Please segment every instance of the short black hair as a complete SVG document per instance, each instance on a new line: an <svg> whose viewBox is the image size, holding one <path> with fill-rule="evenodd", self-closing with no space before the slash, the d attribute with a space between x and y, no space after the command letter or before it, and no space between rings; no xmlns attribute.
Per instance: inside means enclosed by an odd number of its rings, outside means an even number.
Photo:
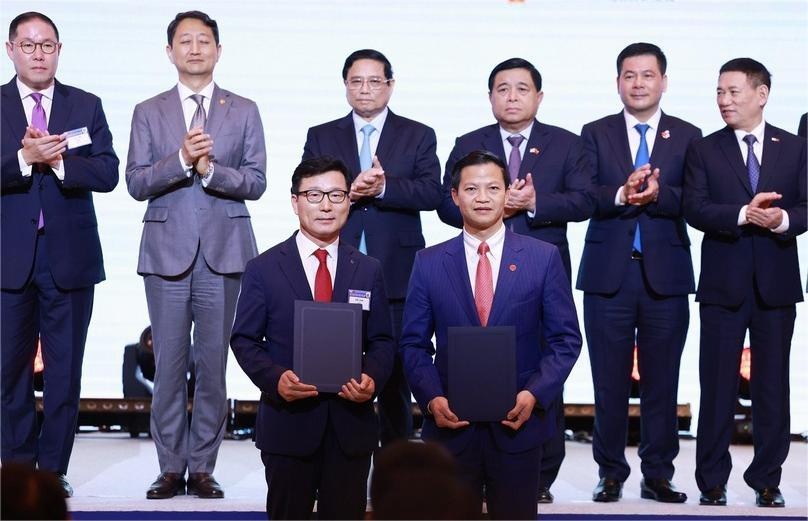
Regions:
<svg viewBox="0 0 808 521"><path fill-rule="evenodd" d="M663 76L666 74L667 64L666 56L658 46L654 44L643 42L637 42L629 45L620 52L617 58L616 64L618 77L622 72L622 66L625 59L637 56L648 55L652 55L656 58L660 71Z"/></svg>
<svg viewBox="0 0 808 521"><path fill-rule="evenodd" d="M34 11L30 11L18 15L10 22L9 29L9 41L13 41L16 36L18 26L33 19L39 19L48 24L52 27L56 36L57 42L59 41L59 32L54 22L47 16L39 12Z"/></svg>
<svg viewBox="0 0 808 521"><path fill-rule="evenodd" d="M542 79L540 73L533 64L526 60L521 58L510 58L495 66L491 72L488 79L488 86L489 94L493 89L493 85L496 75L501 71L520 68L525 69L530 73L537 91L541 91L542 87Z"/></svg>
<svg viewBox="0 0 808 521"><path fill-rule="evenodd" d="M721 68L719 74L727 72L741 72L745 74L753 87L756 88L761 85L765 85L770 91L771 87L771 74L763 64L751 58L745 57L733 59L725 63Z"/></svg>
<svg viewBox="0 0 808 521"><path fill-rule="evenodd" d="M489 164L494 164L501 170L504 184L506 188L510 185L510 179L506 164L494 153L484 150L475 150L468 154L457 162L453 168L451 178L451 187L458 191L460 183L462 170L469 166Z"/></svg>
<svg viewBox="0 0 808 521"><path fill-rule="evenodd" d="M384 54L374 49L362 49L352 52L346 59L342 71L342 76L343 80L347 80L347 74L354 62L363 59L367 59L377 61L382 63L384 67L384 71L385 79L389 80L393 79L393 72L391 64Z"/></svg>
<svg viewBox="0 0 808 521"><path fill-rule="evenodd" d="M205 13L197 10L178 13L168 26L167 31L168 46L172 46L174 35L179 24L182 20L190 18L199 20L205 25L210 28L213 34L216 44L219 45L219 31L217 22Z"/></svg>
<svg viewBox="0 0 808 521"><path fill-rule="evenodd" d="M312 177L332 171L336 171L341 173L345 179L347 189L350 189L351 183L351 175L349 170L345 163L338 159L328 156L322 156L304 160L295 168L292 177L291 194L298 195L300 184L303 179Z"/></svg>

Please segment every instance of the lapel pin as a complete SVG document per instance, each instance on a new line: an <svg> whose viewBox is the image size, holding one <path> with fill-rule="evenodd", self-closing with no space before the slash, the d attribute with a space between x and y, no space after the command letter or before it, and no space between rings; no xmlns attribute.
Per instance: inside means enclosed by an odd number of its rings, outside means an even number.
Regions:
<svg viewBox="0 0 808 521"><path fill-rule="evenodd" d="M514 264L510 264L509 266L509 270L512 272L515 272L517 268L518 267Z"/></svg>
<svg viewBox="0 0 808 521"><path fill-rule="evenodd" d="M661 132L661 137L664 139L669 139L670 137L670 132L669 130L665 130Z"/></svg>
<svg viewBox="0 0 808 521"><path fill-rule="evenodd" d="M537 155L541 152L540 151L538 148L534 147L531 148L530 148L529 152L534 155Z"/></svg>
<svg viewBox="0 0 808 521"><path fill-rule="evenodd" d="M225 100L222 98L219 99L219 104L222 105L226 104L225 103Z"/></svg>
<svg viewBox="0 0 808 521"><path fill-rule="evenodd" d="M771 141L774 142L779 142L780 140L779 138L775 137L771 137Z"/></svg>

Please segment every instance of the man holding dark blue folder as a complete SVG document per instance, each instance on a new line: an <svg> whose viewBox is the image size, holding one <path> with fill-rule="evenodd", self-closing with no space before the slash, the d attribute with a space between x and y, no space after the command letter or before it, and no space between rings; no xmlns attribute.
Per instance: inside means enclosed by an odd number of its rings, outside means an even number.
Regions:
<svg viewBox="0 0 808 521"><path fill-rule="evenodd" d="M371 456L378 443L378 420L372 405L373 399L390 374L395 351L380 262L339 241L339 234L348 217L350 180L348 168L340 161L329 158L303 160L292 175L292 205L300 223L300 231L249 262L244 272L231 343L236 358L246 373L262 392L256 427L256 445L261 451L268 486L267 513L271 519L309 519L316 498L319 519L362 519L366 506L366 488ZM361 304L361 372L343 384L337 393L320 390L292 370L297 346L295 340L295 301L311 301ZM335 332L331 351L322 352L320 356L327 357L345 349ZM334 309L344 312L344 304Z"/></svg>
<svg viewBox="0 0 808 521"><path fill-rule="evenodd" d="M405 306L400 349L409 385L425 416L422 438L444 444L458 460L481 503L484 486L488 512L491 519L535 519L541 445L555 431L554 418L543 413L546 406L556 397L580 353L581 337L573 299L559 251L554 245L508 231L502 223L509 182L506 165L494 154L476 150L456 163L452 173L452 197L463 218L463 232L460 236L417 253ZM451 372L459 364L478 364L483 372L488 368L487 381L516 383L510 403L505 405L500 416L489 421L470 421L454 413L451 404L466 400L475 389L456 385L459 374ZM495 327L513 332L515 341L485 345L486 331ZM450 336L474 347L474 354L486 349L490 357L466 356L460 361L449 356L462 356L464 344L451 345ZM515 355L516 374L501 374L493 368L505 368L508 364L493 363L498 357ZM482 409L488 408L495 392L480 397ZM479 327L480 337L468 339L468 327ZM464 335L456 335L452 328L462 328ZM430 341L435 334L436 346Z"/></svg>

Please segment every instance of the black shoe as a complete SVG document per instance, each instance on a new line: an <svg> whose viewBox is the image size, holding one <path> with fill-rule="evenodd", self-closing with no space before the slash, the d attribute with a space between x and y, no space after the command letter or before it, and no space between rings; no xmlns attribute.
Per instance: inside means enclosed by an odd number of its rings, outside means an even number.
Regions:
<svg viewBox="0 0 808 521"><path fill-rule="evenodd" d="M549 487L539 487L538 492L538 496L537 503L542 504L552 504L554 500L554 495L550 492Z"/></svg>
<svg viewBox="0 0 808 521"><path fill-rule="evenodd" d="M187 488L188 495L195 495L201 498L224 498L224 492L220 485L210 473L189 473Z"/></svg>
<svg viewBox="0 0 808 521"><path fill-rule="evenodd" d="M718 506L726 506L727 502L726 493L726 485L715 487L706 491L702 491L700 497L699 502L701 505Z"/></svg>
<svg viewBox="0 0 808 521"><path fill-rule="evenodd" d="M165 472L160 474L154 482L150 486L146 494L146 499L167 499L179 495L184 495L186 492L186 481L182 474L176 473L169 473Z"/></svg>
<svg viewBox="0 0 808 521"><path fill-rule="evenodd" d="M687 499L687 494L676 491L670 480L662 478L660 479L644 478L641 482L641 497L645 499L651 499L659 502L668 503L684 503Z"/></svg>
<svg viewBox="0 0 808 521"><path fill-rule="evenodd" d="M72 487L66 478L65 474L60 473L56 472L55 475L63 492L65 498L69 498L72 497L74 492Z"/></svg>
<svg viewBox="0 0 808 521"><path fill-rule="evenodd" d="M756 490L756 503L758 507L785 507L785 501L783 496L778 487L773 487L771 488L765 488Z"/></svg>
<svg viewBox="0 0 808 521"><path fill-rule="evenodd" d="M598 502L618 502L622 495L622 482L616 479L606 478L601 478L598 484L593 491L593 501Z"/></svg>

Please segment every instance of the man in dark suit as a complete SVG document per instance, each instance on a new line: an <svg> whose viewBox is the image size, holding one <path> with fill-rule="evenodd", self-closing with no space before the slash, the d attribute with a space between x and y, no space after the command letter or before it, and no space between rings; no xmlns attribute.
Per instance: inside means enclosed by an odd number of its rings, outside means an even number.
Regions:
<svg viewBox="0 0 808 521"><path fill-rule="evenodd" d="M667 84L665 55L657 45L636 42L623 49L617 59L617 90L625 109L584 126L582 132L585 150L596 177L597 209L589 224L576 287L584 292L584 317L595 395L594 457L599 467L600 480L593 494L594 501L610 502L620 500L623 484L631 470L625 457L628 416L628 405L635 346L640 373L641 423L641 497L664 502L685 502L686 494L675 491L670 481L674 473L673 461L678 453L677 400L679 366L689 322L688 294L695 290L689 240L681 207L684 161L688 144L702 135L698 127L662 112L659 105Z"/></svg>
<svg viewBox="0 0 808 521"><path fill-rule="evenodd" d="M20 461L57 474L67 497L73 492L65 477L73 444L78 414L82 361L93 301L94 285L105 279L101 247L91 192L109 192L117 185L119 163L112 146L112 140L99 97L55 81L61 45L55 23L42 13L26 12L12 19L6 49L17 75L2 87L2 246L2 426L2 462ZM32 382L37 340L40 335L47 380L44 392L44 422L38 429ZM79 137L67 137L64 132L84 129Z"/></svg>
<svg viewBox="0 0 808 521"><path fill-rule="evenodd" d="M341 161L330 158L317 158L301 162L292 176L292 205L300 223L300 231L248 263L244 274L230 345L240 365L262 393L256 427L256 445L261 451L268 486L267 513L271 519L309 519L316 498L319 519L362 519L365 515L367 484L371 455L378 445L378 421L371 403L390 373L395 352L381 266L377 260L361 254L353 247L340 240L340 232L349 215L351 174ZM347 382L339 393L319 393L316 387L301 381L293 371L294 300L349 302L349 291L365 291L370 298L363 319L364 336L361 380Z"/></svg>
<svg viewBox="0 0 808 521"><path fill-rule="evenodd" d="M422 438L444 444L458 460L481 505L484 488L488 511L491 519L535 519L542 444L556 432L555 418L546 412L559 393L580 352L581 338L571 291L557 247L507 230L503 222L510 179L504 162L489 152L475 151L453 165L452 196L463 217L464 231L457 237L417 253L406 301L400 348L408 381L425 416ZM447 334L450 326L515 326L516 340L517 393L515 403L501 424L490 422L469 422L455 415L446 396L448 387ZM432 347L434 333L437 345Z"/></svg>
<svg viewBox="0 0 808 521"><path fill-rule="evenodd" d="M483 127L458 138L447 162L443 182L443 200L438 212L442 221L456 227L462 227L462 217L451 196L451 175L458 160L475 150L489 150L508 165L510 188L504 216L506 225L512 231L548 242L558 247L567 276L571 282L571 266L566 233L567 223L584 221L591 216L595 204L591 189L593 185L591 172L586 168L586 160L579 137L566 130L537 121L536 115L543 96L541 74L531 63L521 58L513 58L496 65L488 78L489 100L497 123ZM553 497L550 491L564 458L564 405L560 394L559 399L548 406L556 420L558 430L544 447L540 483L539 502L552 503Z"/></svg>
<svg viewBox="0 0 808 521"><path fill-rule="evenodd" d="M248 260L258 254L246 200L258 200L266 189L266 151L262 124L256 103L217 86L212 77L221 52L218 24L205 13L192 11L177 14L168 27L166 53L178 72L178 85L135 106L125 178L129 192L137 201L147 200L137 271L143 276L153 335L156 368L151 413L151 433L155 442L161 473L146 492L149 499L163 499L186 493L185 474L188 470L187 494L207 498L223 498L224 491L212 475L225 430L228 407L225 381L228 344L240 283L240 276ZM195 399L190 423L187 412L186 373L190 362L192 329L195 376Z"/></svg>
<svg viewBox="0 0 808 521"><path fill-rule="evenodd" d="M326 155L340 159L348 166L352 177L350 215L340 237L344 242L379 260L383 270L395 340L399 339L405 294L415 255L425 245L419 212L435 210L441 202L440 167L436 152L436 137L432 128L393 113L388 107L395 83L391 64L381 52L370 49L354 51L345 61L342 71L347 99L353 110L347 116L309 129L302 159ZM411 394L402 372L400 359L397 355L391 378L379 394L379 410L381 422L381 441L383 445L397 439L407 439L412 433Z"/></svg>
<svg viewBox="0 0 808 521"><path fill-rule="evenodd" d="M754 439L754 458L744 474L745 482L756 491L756 504L763 507L782 507L785 503L778 487L790 442L789 356L796 312L795 304L803 300L799 269L796 237L805 232L808 219L806 201L806 140L766 123L763 116L771 85L771 74L761 63L749 58L736 58L722 65L718 81L717 103L726 127L692 144L688 151L684 193L684 212L689 224L703 232L701 270L696 298L700 305L700 380L701 390L696 458L696 480L701 493L701 504L726 505L726 485L732 465L729 451L737 393L741 354L747 329L750 337L752 377L750 383Z"/></svg>

